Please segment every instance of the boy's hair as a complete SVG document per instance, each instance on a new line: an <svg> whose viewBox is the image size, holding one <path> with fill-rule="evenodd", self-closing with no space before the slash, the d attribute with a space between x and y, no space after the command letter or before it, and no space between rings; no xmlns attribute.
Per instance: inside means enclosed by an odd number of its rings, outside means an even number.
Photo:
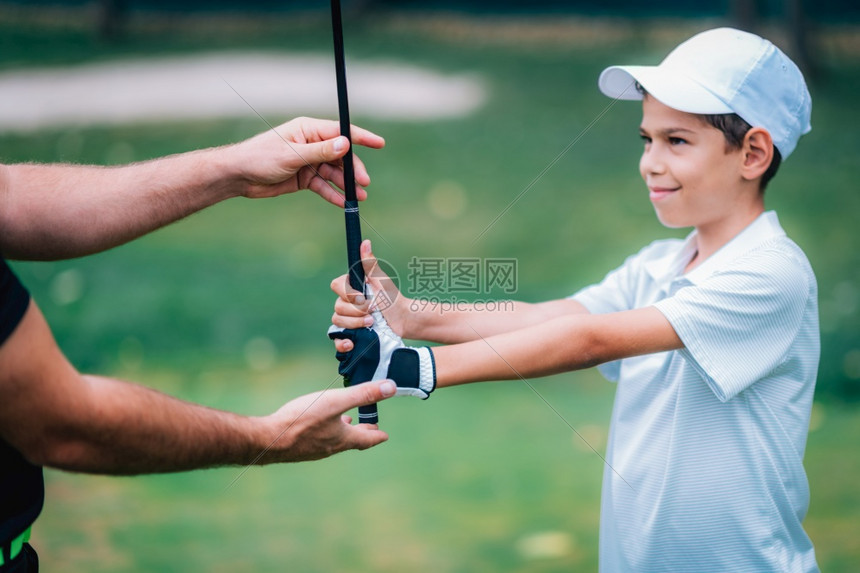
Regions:
<svg viewBox="0 0 860 573"><path fill-rule="evenodd" d="M732 150L736 150L742 147L745 135L753 127L748 123L735 113L726 114L700 115L701 118L708 124L722 132L726 141L728 149ZM761 178L759 192L763 194L769 181L774 177L781 163L782 158L777 146L773 146L773 156L770 164L764 173Z"/></svg>
<svg viewBox="0 0 860 573"><path fill-rule="evenodd" d="M736 150L742 147L745 135L753 127L736 113L727 114L696 114L706 123L722 132L726 141L728 150ZM763 194L767 185L777 172L782 160L781 155L777 147L773 145L773 157L769 166L761 178L759 192ZM649 95L646 89L637 82L635 88L644 96Z"/></svg>

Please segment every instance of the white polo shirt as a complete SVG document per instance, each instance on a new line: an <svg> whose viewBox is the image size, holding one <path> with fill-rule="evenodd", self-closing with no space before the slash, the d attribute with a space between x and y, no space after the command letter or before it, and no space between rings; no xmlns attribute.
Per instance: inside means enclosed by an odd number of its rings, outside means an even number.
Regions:
<svg viewBox="0 0 860 573"><path fill-rule="evenodd" d="M808 482L802 465L819 357L819 338L816 278L802 250L785 235L774 212L767 212L690 273L682 273L696 251L696 236L655 242L630 258L602 281L572 296L592 313L608 313L653 305L666 316L685 345L685 349L620 360L598 367L607 378L618 382L607 449L603 484L600 533L600 570L606 572L692 571L697 572L818 572L813 546L801 525L809 502Z"/></svg>

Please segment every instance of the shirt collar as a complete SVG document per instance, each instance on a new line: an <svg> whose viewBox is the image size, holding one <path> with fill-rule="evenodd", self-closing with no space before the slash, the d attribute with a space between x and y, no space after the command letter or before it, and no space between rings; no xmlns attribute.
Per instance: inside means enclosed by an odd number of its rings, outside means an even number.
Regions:
<svg viewBox="0 0 860 573"><path fill-rule="evenodd" d="M716 252L682 277L693 284L699 284L730 262L773 237L786 235L774 211L768 211L761 214L750 224ZM657 282L665 285L677 278L681 278L684 269L697 251L697 234L694 230L687 237L680 249L669 253L646 264L645 268Z"/></svg>

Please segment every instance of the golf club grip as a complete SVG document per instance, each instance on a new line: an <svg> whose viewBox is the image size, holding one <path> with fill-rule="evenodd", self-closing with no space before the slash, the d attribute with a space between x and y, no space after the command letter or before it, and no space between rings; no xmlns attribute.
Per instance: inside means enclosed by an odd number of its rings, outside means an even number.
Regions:
<svg viewBox="0 0 860 573"><path fill-rule="evenodd" d="M360 406L358 409L358 422L365 424L378 424L379 419L378 416L378 409L376 404L373 404L365 406Z"/></svg>
<svg viewBox="0 0 860 573"><path fill-rule="evenodd" d="M360 248L362 238L358 203L355 182L354 165L348 104L348 96L346 78L344 48L340 0L331 0L332 25L333 33L338 100L340 133L349 140L350 146L343 160L345 205L345 219L349 281L352 288L364 293L365 275L361 261ZM358 423L378 424L378 416L376 404L358 407ZM368 382L366 380L354 381L354 383Z"/></svg>
<svg viewBox="0 0 860 573"><path fill-rule="evenodd" d="M346 201L345 206L345 221L348 265L350 286L354 289L364 293L365 278L365 274L363 266L361 262L360 247L362 239L359 213L357 201Z"/></svg>

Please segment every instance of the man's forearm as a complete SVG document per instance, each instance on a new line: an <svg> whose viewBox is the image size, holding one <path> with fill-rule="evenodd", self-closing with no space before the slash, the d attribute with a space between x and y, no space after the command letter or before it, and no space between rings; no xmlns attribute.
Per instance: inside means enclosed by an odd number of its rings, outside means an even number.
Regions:
<svg viewBox="0 0 860 573"><path fill-rule="evenodd" d="M0 431L4 440L18 450L33 463L77 471L127 474L158 471L173 471L196 467L245 463L267 446L265 418L247 418L185 402L139 385L107 378L81 375L60 352L37 305L32 301L13 334L0 347Z"/></svg>
<svg viewBox="0 0 860 573"><path fill-rule="evenodd" d="M64 470L108 474L130 474L168 472L227 465L242 465L251 463L276 436L269 436L261 418L250 418L182 401L142 386L113 379L83 375L80 382L85 388L76 394L77 403L42 416L43 423L34 441L26 450L36 453L34 462Z"/></svg>
<svg viewBox="0 0 860 573"><path fill-rule="evenodd" d="M344 197L330 185L344 189L344 174L339 162L349 148L348 139L340 136L339 122L304 118L298 118L237 144L186 153L121 167L102 167L63 165L0 165L0 253L8 258L31 259L57 259L91 254L126 242L232 196L263 198L309 189L335 205L343 206ZM352 126L353 143L374 148L384 147L384 140L374 133ZM368 185L370 180L362 162L356 156L354 177L358 185ZM367 196L364 189L357 186L357 195L360 200Z"/></svg>
<svg viewBox="0 0 860 573"><path fill-rule="evenodd" d="M20 164L0 167L0 251L9 258L43 260L77 257L101 251L131 240L239 193L240 180L221 159L221 148L215 148L119 167Z"/></svg>

